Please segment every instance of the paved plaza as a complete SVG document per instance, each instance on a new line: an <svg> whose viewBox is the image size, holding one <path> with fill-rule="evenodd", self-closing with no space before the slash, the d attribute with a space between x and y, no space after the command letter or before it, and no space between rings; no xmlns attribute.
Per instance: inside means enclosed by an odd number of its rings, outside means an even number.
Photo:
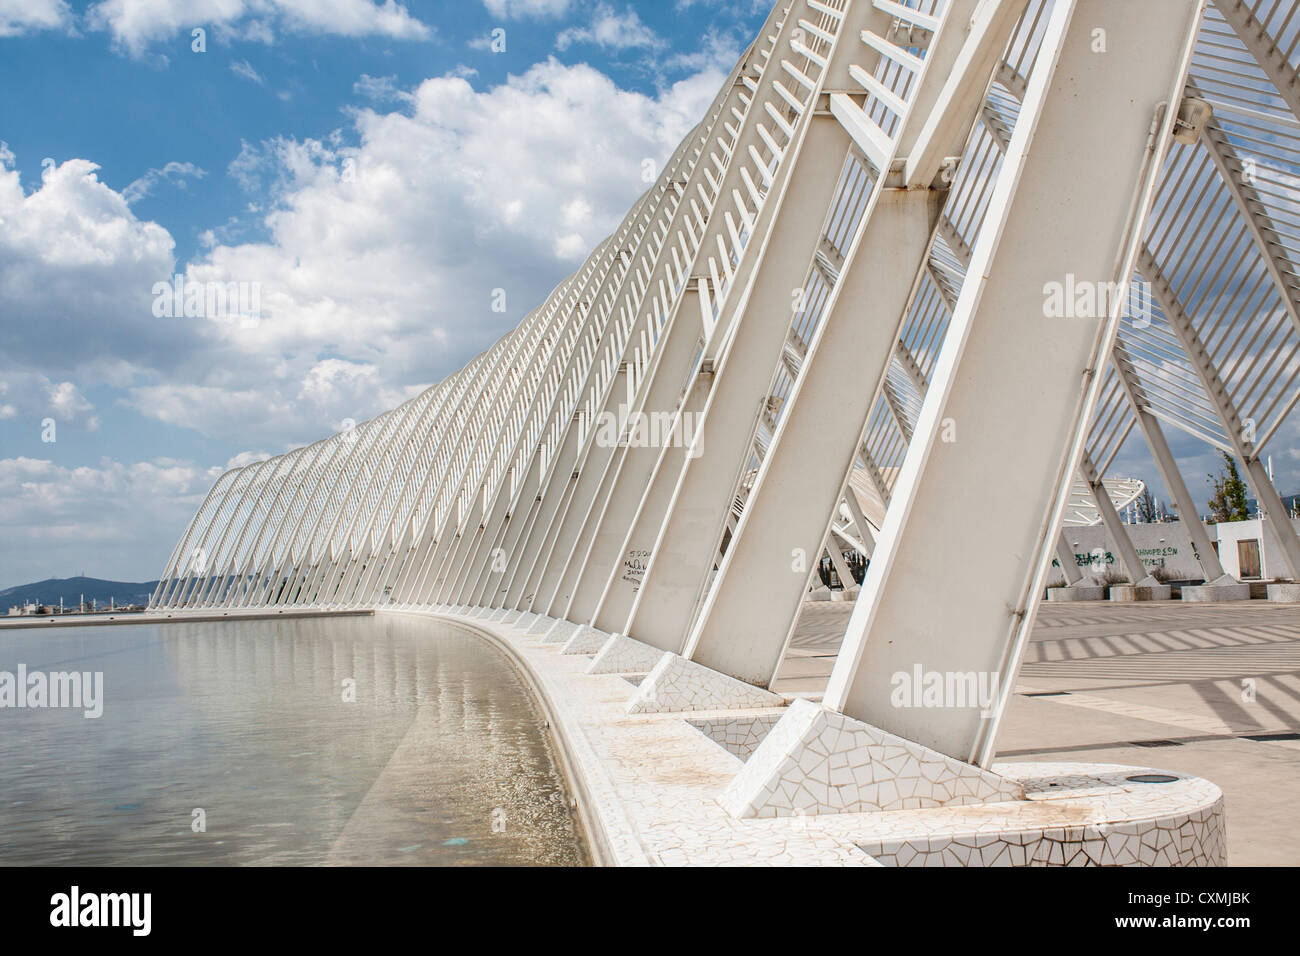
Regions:
<svg viewBox="0 0 1300 956"><path fill-rule="evenodd" d="M1225 792L1230 865L1294 865L1300 861L1300 834L1295 825L1295 801L1300 784L1300 607L1254 601L1234 604L1185 605L1180 603L1043 605L998 742L998 760L1075 761L1145 765L1197 775L1217 784ZM853 605L847 603L806 603L774 688L786 694L820 696Z"/></svg>

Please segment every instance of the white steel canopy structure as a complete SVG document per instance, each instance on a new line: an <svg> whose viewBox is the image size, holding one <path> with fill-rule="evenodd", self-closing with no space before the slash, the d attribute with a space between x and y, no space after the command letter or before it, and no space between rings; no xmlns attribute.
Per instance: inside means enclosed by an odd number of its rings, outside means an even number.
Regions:
<svg viewBox="0 0 1300 956"><path fill-rule="evenodd" d="M1062 521L1063 527L1101 525L1104 520L1094 494L1094 488L1084 479L1078 478L1073 485ZM1121 512L1140 498L1146 489L1145 483L1138 479L1125 479L1107 478L1103 484L1114 509Z"/></svg>
<svg viewBox="0 0 1300 956"><path fill-rule="evenodd" d="M156 609L243 608L489 607L514 609L624 635L763 688L773 679L821 554L858 550L870 561L826 698L826 706L960 760L988 766L1005 697L989 713L888 709L888 675L914 666L996 674L1009 694L1065 514L1084 485L1107 526L1120 520L1101 480L1136 427L1191 535L1208 582L1224 577L1165 436L1173 427L1237 457L1265 514L1286 515L1260 456L1286 425L1300 394L1300 14L1291 0L782 0L709 109L620 227L517 328L442 384L352 431L221 476L178 543L151 603ZM978 576L934 575L953 546L987 554ZM1300 542L1288 520L1268 523L1293 576L1300 576Z"/></svg>

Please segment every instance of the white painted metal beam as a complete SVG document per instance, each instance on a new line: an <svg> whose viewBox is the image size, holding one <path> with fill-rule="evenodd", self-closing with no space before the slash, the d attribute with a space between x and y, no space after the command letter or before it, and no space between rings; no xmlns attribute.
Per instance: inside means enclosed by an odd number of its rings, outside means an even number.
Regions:
<svg viewBox="0 0 1300 956"><path fill-rule="evenodd" d="M1001 713L1036 611L1044 572L1057 543L1057 527L1099 388L1098 371L1115 337L1121 302L1105 317L1066 319L1045 317L1044 288L1072 274L1094 282L1127 283L1137 251L1141 223L1155 190L1160 157L1172 133L1174 113L1160 105L1178 101L1202 7L1192 0L1161 0L1140 4L1109 0L1081 0L1054 8L983 229L909 449L825 699L832 708L963 760L988 765ZM999 705L982 716L979 707L914 711L889 706L892 674L919 665L928 670L997 674L1000 681ZM957 576L937 585L923 570L951 544L955 533L1001 557L975 575ZM954 490L980 487L980 507L972 508ZM956 441L939 441L945 418L956 423ZM1107 53L1094 52L1096 29L1105 30Z"/></svg>

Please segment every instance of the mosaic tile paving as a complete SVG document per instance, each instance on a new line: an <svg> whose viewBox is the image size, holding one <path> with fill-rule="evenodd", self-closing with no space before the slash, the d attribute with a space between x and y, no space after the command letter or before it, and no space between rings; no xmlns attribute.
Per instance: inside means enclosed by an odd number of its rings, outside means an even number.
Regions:
<svg viewBox="0 0 1300 956"><path fill-rule="evenodd" d="M1126 778L1148 771L1110 765L1005 763L992 766L993 774L1024 790L1026 799L961 806L736 819L717 800L747 765L739 756L787 711L779 707L682 714L628 714L629 698L637 692L621 676L586 674L587 655L565 655L516 629L461 615L441 614L443 618L485 634L511 650L531 674L553 712L553 725L579 778L574 788L596 831L592 838L605 862L620 865L812 865L827 866L1008 865L1215 865L1223 860L1222 794L1211 782L1175 773L1167 783L1135 783Z"/></svg>

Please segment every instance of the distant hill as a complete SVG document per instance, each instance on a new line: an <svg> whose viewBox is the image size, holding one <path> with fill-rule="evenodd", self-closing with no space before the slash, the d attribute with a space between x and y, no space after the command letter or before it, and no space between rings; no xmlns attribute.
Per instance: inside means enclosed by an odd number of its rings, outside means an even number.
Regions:
<svg viewBox="0 0 1300 956"><path fill-rule="evenodd" d="M16 586L0 591L0 614L5 614L10 606L27 603L41 603L57 606L61 596L65 606L75 606L82 597L89 604L93 599L100 606L107 606L111 597L117 605L138 604L147 604L158 582L129 583L111 581L86 577L75 577L64 579L52 579Z"/></svg>

